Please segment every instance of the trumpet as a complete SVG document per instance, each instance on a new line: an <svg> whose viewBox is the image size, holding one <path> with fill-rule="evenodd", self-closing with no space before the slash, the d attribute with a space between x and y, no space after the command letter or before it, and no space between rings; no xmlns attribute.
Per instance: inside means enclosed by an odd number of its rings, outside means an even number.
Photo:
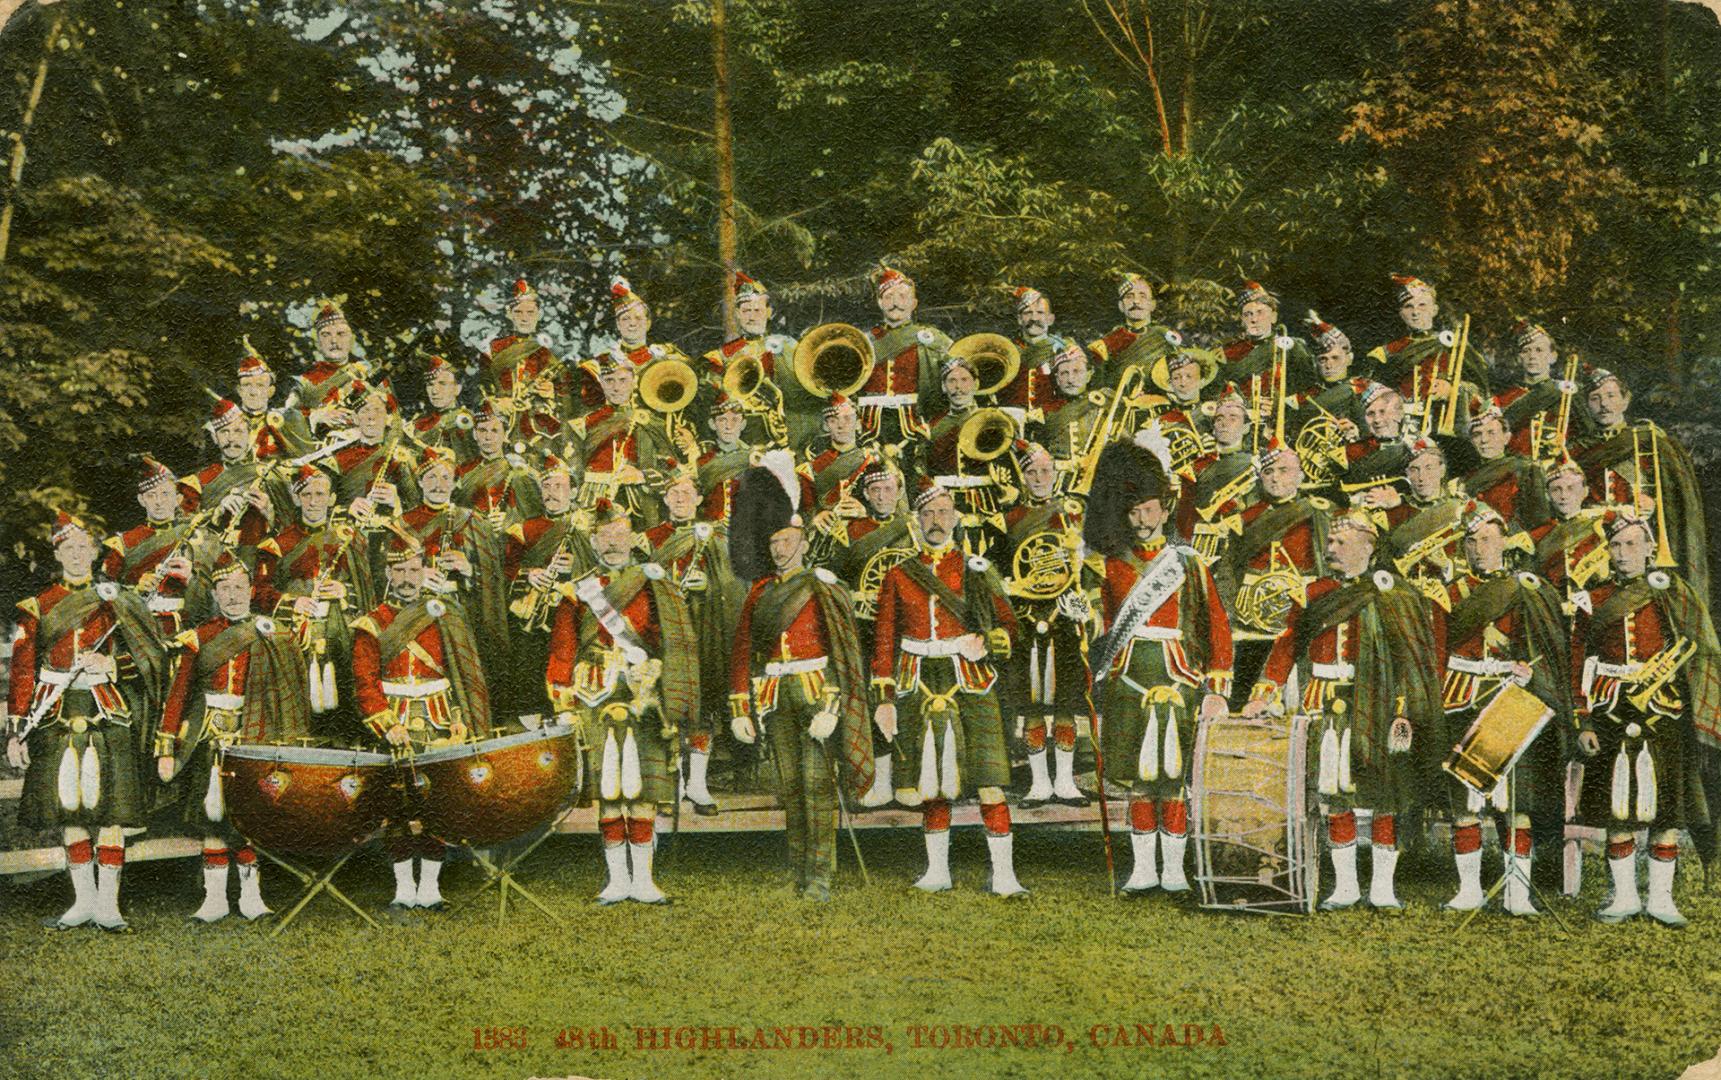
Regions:
<svg viewBox="0 0 1721 1080"><path fill-rule="evenodd" d="M652 411L663 415L665 433L671 444L679 447L689 435L697 436L682 415L695 398L698 390L698 379L691 365L681 359L663 358L648 365L639 380L639 395L642 402Z"/></svg>
<svg viewBox="0 0 1721 1080"><path fill-rule="evenodd" d="M754 356L742 355L735 358L723 373L722 386L729 396L739 401L744 413L761 416L772 443L786 447L789 438L784 412L782 392L766 375L761 360Z"/></svg>
<svg viewBox="0 0 1721 1080"><path fill-rule="evenodd" d="M815 327L798 341L792 360L793 370L800 384L817 397L828 398L839 392L847 397L857 392L870 379L876 360L870 337L863 331L849 324L833 322Z"/></svg>
<svg viewBox="0 0 1721 1080"><path fill-rule="evenodd" d="M1017 346L1006 337L993 333L977 333L967 335L953 343L948 351L949 357L966 359L974 368L977 384L976 397L989 397L1001 391L1012 383L1020 372L1021 354Z"/></svg>

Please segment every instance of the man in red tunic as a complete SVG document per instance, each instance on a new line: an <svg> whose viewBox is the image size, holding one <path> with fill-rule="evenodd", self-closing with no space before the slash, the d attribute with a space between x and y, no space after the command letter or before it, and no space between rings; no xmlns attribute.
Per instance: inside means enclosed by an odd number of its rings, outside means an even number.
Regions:
<svg viewBox="0 0 1721 1080"><path fill-rule="evenodd" d="M484 386L507 402L507 412L513 421L511 435L531 443L554 438L560 430L561 401L569 395L572 380L550 349L548 336L538 332L541 314L539 293L522 277L509 287L506 311L513 333L491 340L480 365Z"/></svg>
<svg viewBox="0 0 1721 1080"><path fill-rule="evenodd" d="M406 533L396 533L387 549L387 599L353 624L353 669L355 693L366 727L394 753L407 757L431 746L485 737L490 727L489 692L479 663L477 643L457 600L437 597L426 590L427 550ZM411 908L441 910L445 905L438 886L445 851L443 840L425 832L418 815L419 789L410 787L406 794L408 821L387 841L397 887L389 910L397 915ZM412 862L416 855L419 865L415 882Z"/></svg>
<svg viewBox="0 0 1721 1080"><path fill-rule="evenodd" d="M107 540L102 572L111 580L138 591L156 618L164 641L176 636L187 623L199 620L208 594L194 567L205 545L200 525L179 512L182 496L172 470L145 454L136 497L146 516L145 522ZM185 613L189 601L193 612Z"/></svg>
<svg viewBox="0 0 1721 1080"><path fill-rule="evenodd" d="M924 478L913 502L921 533L920 551L889 569L880 588L871 677L879 702L873 719L912 775L898 777L897 802L922 808L928 868L914 886L930 893L951 889L948 860L951 803L971 787L977 788L992 866L991 892L1005 897L1027 893L1014 874L1009 812L1003 789L1009 778L1009 766L996 688L998 665L1008 660L1017 622L993 566L981 556L965 557L953 541L959 515L950 492ZM906 714L899 730L898 703Z"/></svg>
<svg viewBox="0 0 1721 1080"><path fill-rule="evenodd" d="M883 266L875 277L875 295L883 321L870 330L876 361L869 377L856 396L862 437L888 445L899 445L926 432L925 416L942 412L944 405L938 383L941 366L952 342L941 330L912 321L919 302L914 280L892 268Z"/></svg>

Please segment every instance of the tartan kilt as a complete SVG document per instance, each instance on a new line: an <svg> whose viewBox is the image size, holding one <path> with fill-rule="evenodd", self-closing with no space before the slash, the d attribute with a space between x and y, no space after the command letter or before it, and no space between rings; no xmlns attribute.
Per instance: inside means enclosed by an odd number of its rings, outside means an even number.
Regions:
<svg viewBox="0 0 1721 1080"><path fill-rule="evenodd" d="M1150 786L1157 797L1174 798L1187 781L1193 758L1198 712L1204 693L1203 688L1175 680L1165 662L1165 651L1156 640L1138 639L1131 642L1126 664L1121 671L1115 671L1106 682L1100 733L1106 780L1116 784L1141 784ZM1139 766L1150 711L1157 712L1162 752L1166 720L1173 715L1178 728L1181 765L1176 779L1168 779L1161 760L1158 780L1151 782L1141 780ZM1145 702L1144 692L1166 688L1178 696L1174 704Z"/></svg>
<svg viewBox="0 0 1721 1080"><path fill-rule="evenodd" d="M609 706L626 704L631 697L624 684L618 683L616 691L606 702L595 708L581 706L579 715L585 735L586 751L585 785L580 797L581 805L599 800L604 750L607 739L613 734L618 760L630 729L634 736L639 760L641 791L635 802L673 804L676 797L676 759L679 752L679 736L672 734L667 738L663 735L661 717L655 708L636 719L629 715L618 718L610 714Z"/></svg>
<svg viewBox="0 0 1721 1080"><path fill-rule="evenodd" d="M53 829L77 826L92 829L114 825L131 827L144 825L149 812L132 726L110 720L90 726L83 734L74 734L68 722L40 725L28 738L30 762L25 774L18 816L20 826L31 829ZM58 797L58 778L63 754L69 746L81 761L86 747L94 746L100 764L99 777L100 791L95 809L64 810ZM68 721L78 712L69 690L63 699L63 718Z"/></svg>
<svg viewBox="0 0 1721 1080"><path fill-rule="evenodd" d="M936 768L944 745L946 723L948 719L955 742L958 767L958 797L965 795L980 787L1001 787L1009 784L1010 774L1007 750L997 691L998 683L985 693L957 692L949 708L932 716L934 733L932 749ZM920 685L913 693L897 697L898 730L893 744L897 762L892 780L898 790L917 787L925 745L927 693L944 694L956 685L955 659L923 657L919 671Z"/></svg>

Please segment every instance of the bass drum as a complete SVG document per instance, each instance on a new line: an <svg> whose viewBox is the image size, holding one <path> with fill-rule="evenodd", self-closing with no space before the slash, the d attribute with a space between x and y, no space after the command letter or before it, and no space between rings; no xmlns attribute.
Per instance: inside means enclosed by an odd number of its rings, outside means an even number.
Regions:
<svg viewBox="0 0 1721 1080"><path fill-rule="evenodd" d="M242 836L268 851L306 855L336 854L366 841L400 804L391 757L386 754L354 750L285 745L235 744L223 750L220 773L227 817Z"/></svg>
<svg viewBox="0 0 1721 1080"><path fill-rule="evenodd" d="M1296 914L1312 912L1319 880L1312 809L1306 798L1307 721L1305 717L1245 719L1234 716L1202 722L1197 733L1190 778L1190 792L1200 903L1204 908Z"/></svg>
<svg viewBox="0 0 1721 1080"><path fill-rule="evenodd" d="M503 843L523 835L553 818L565 805L580 781L582 763L573 726L552 722L543 727L475 742L429 749L416 754L412 761L418 780L418 814L428 832L447 843L481 846Z"/></svg>

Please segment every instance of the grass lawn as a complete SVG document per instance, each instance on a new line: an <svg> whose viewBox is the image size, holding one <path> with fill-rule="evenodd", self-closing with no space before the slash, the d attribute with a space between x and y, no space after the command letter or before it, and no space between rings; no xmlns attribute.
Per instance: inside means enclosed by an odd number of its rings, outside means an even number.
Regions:
<svg viewBox="0 0 1721 1080"><path fill-rule="evenodd" d="M835 901L817 907L791 897L772 834L683 836L657 879L678 900L667 910L628 904L600 911L587 900L602 884L593 837L556 837L530 862L526 882L565 916L559 931L534 910L495 926L495 904L466 905L414 925L367 929L345 908L320 899L279 940L239 920L194 927L184 919L202 898L198 868L190 861L138 864L126 871L125 907L136 933L44 931L36 924L70 900L64 876L7 888L0 908L0 1074L23 1077L957 1077L957 1076L1674 1077L1721 1046L1721 899L1700 889L1700 877L1681 875L1679 901L1694 924L1682 934L1645 922L1607 929L1588 920L1604 886L1602 867L1592 857L1581 901L1563 906L1574 934L1537 922L1485 916L1463 935L1437 907L1453 888L1449 864L1405 859L1401 893L1410 902L1402 917L1363 910L1299 919L1207 914L1164 896L1128 902L1109 899L1098 834L1022 830L1018 870L1032 897L1005 903L982 892L986 855L977 830L959 829L952 844L957 891L931 898L906 889L922 865L920 836L908 829L863 834L873 884L863 888L846 846ZM784 1032L792 1048L704 1049L677 1028L857 1028L874 1046L798 1049L820 1032ZM380 854L350 862L339 882L363 906L381 907L392 882ZM1146 1025L1159 1043L1199 1026L1206 1043L1194 1046L1095 1046ZM474 1049L475 1027L525 1028L521 1048ZM615 1049L558 1047L558 1031L602 1029L614 1034ZM443 891L453 900L480 879L472 864L449 864ZM264 892L281 909L295 893L286 874L271 870ZM957 1046L963 1040L1063 1038L1052 1046ZM670 1028L660 1049L640 1049L637 1029Z"/></svg>

